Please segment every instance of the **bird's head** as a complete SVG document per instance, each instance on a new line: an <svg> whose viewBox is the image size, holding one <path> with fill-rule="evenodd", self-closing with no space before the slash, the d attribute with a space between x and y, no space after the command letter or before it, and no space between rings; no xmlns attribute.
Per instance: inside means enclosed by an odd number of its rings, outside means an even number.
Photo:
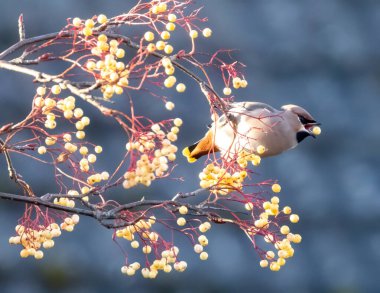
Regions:
<svg viewBox="0 0 380 293"><path fill-rule="evenodd" d="M320 123L316 122L309 112L299 106L290 104L291 105L285 105L281 107L285 112L285 114L289 120L293 128L296 132L296 138L298 143L305 139L306 137L311 136L314 138L317 136L313 133L313 128L320 125Z"/></svg>

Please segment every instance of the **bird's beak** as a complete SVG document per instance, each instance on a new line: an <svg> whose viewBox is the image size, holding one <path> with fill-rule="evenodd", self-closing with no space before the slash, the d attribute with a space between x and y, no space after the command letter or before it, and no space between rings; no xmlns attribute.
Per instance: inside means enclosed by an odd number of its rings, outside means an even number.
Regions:
<svg viewBox="0 0 380 293"><path fill-rule="evenodd" d="M305 128L311 137L316 138L316 136L313 132L313 128L316 126L320 126L322 124L320 123L319 123L315 121L313 122L311 122L304 125Z"/></svg>

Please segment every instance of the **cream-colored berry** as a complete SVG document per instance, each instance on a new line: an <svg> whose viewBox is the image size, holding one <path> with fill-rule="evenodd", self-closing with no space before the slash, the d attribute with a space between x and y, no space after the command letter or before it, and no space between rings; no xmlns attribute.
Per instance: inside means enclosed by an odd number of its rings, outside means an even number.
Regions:
<svg viewBox="0 0 380 293"><path fill-rule="evenodd" d="M203 260L203 261L208 259L208 253L204 251L200 253L200 259Z"/></svg>
<svg viewBox="0 0 380 293"><path fill-rule="evenodd" d="M195 244L194 247L194 251L199 254L200 253L203 251L203 246L199 244Z"/></svg>
<svg viewBox="0 0 380 293"><path fill-rule="evenodd" d="M137 249L139 246L139 242L135 240L131 242L131 247Z"/></svg>
<svg viewBox="0 0 380 293"><path fill-rule="evenodd" d="M178 118L175 118L173 122L175 126L180 127L183 123L182 119Z"/></svg>
<svg viewBox="0 0 380 293"><path fill-rule="evenodd" d="M260 267L264 268L268 267L269 263L267 260L261 260L260 263Z"/></svg>
<svg viewBox="0 0 380 293"><path fill-rule="evenodd" d="M99 145L94 148L95 153L99 153L98 154L102 152L103 150L102 146Z"/></svg>
<svg viewBox="0 0 380 293"><path fill-rule="evenodd" d="M188 208L185 206L181 206L179 209L179 213L183 215L187 214L188 212Z"/></svg>
<svg viewBox="0 0 380 293"><path fill-rule="evenodd" d="M232 91L231 88L227 87L226 86L223 90L223 94L227 96L230 95L231 95Z"/></svg>
<svg viewBox="0 0 380 293"><path fill-rule="evenodd" d="M174 49L172 45L167 44L164 49L164 52L167 54L171 54L172 53Z"/></svg>
<svg viewBox="0 0 380 293"><path fill-rule="evenodd" d="M186 85L182 83L178 83L180 84L177 84L176 89L179 93L181 93L185 91L186 89Z"/></svg>
<svg viewBox="0 0 380 293"><path fill-rule="evenodd" d="M152 249L151 246L147 245L145 245L142 249L143 253L147 254L151 253Z"/></svg>
<svg viewBox="0 0 380 293"><path fill-rule="evenodd" d="M100 14L99 16L98 14L97 21L101 24L103 24L107 22L108 20L106 15L102 14Z"/></svg>
<svg viewBox="0 0 380 293"><path fill-rule="evenodd" d="M80 18L76 17L75 17L72 22L72 24L76 27L80 27L82 23L82 20Z"/></svg>
<svg viewBox="0 0 380 293"><path fill-rule="evenodd" d="M38 151L38 153L42 155L46 153L47 151L46 147L44 146L40 146L37 151Z"/></svg>
<svg viewBox="0 0 380 293"><path fill-rule="evenodd" d="M245 209L249 211L251 211L253 208L253 203L251 202L249 202L245 204Z"/></svg>
<svg viewBox="0 0 380 293"><path fill-rule="evenodd" d="M212 30L209 28L205 28L202 32L203 36L207 38L210 37L211 37L212 33Z"/></svg>
<svg viewBox="0 0 380 293"><path fill-rule="evenodd" d="M165 107L166 109L170 111L174 109L175 105L174 103L169 101L170 102L166 102Z"/></svg>
<svg viewBox="0 0 380 293"><path fill-rule="evenodd" d="M177 219L177 224L178 226L182 226L186 225L186 219L182 217L181 217Z"/></svg>
<svg viewBox="0 0 380 293"><path fill-rule="evenodd" d="M289 218L290 222L294 223L298 223L299 221L299 216L296 214L291 214Z"/></svg>

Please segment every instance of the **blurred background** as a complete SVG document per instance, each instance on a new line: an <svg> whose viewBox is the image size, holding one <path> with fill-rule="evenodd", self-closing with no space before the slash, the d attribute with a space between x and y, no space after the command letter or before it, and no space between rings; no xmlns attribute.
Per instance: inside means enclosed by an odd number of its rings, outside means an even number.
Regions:
<svg viewBox="0 0 380 293"><path fill-rule="evenodd" d="M322 135L316 140L308 139L297 148L278 157L264 160L258 171L258 180L271 178L279 180L283 187L281 202L292 207L302 218L295 230L303 236L303 241L296 249L295 255L280 272L275 273L260 268L257 254L241 231L225 225L214 225L210 233L209 260L202 263L193 252L190 244L183 240L181 256L190 265L185 273L160 274L156 280L145 280L139 275L130 279L120 273L123 256L111 238L112 232L100 227L94 220L82 218L74 233L66 233L57 239L55 248L46 252L42 262L32 259L20 260L19 249L8 245L8 240L23 209L19 205L3 201L0 205L0 292L249 292L380 292L379 276L380 256L380 197L378 191L380 180L380 133L379 129L380 85L380 2L375 0L350 1L336 0L306 1L286 0L247 1L239 0L209 0L197 2L205 6L202 15L207 16L214 33L210 40L200 39L200 50L206 52L229 48L237 49L233 56L248 66L245 70L249 88L238 92L237 100L261 101L277 107L290 103L304 106L322 125ZM8 1L0 3L0 52L18 40L17 19L20 13L24 13L27 37L57 31L66 24L66 18L78 16L84 19L103 12L110 17L129 10L135 1L68 0L64 1L22 0ZM182 95L172 95L177 108L172 112L165 112L162 102L150 97L143 104L146 116L167 117L183 117L184 123L178 143L179 149L201 137L209 120L207 105L197 86L188 81L188 90ZM26 115L35 88L30 78L0 70L1 108L0 125ZM148 198L171 198L176 192L193 190L197 185L197 175L202 167L202 161L190 166L181 158L175 174L187 178L185 182L155 183L150 191L140 188L132 192L118 194L120 200L129 201L144 195ZM106 167L115 159L113 150L121 150L125 144L125 138L110 130L106 121L95 122L90 137L105 147L104 157L100 162ZM50 184L42 171L31 164L21 165L28 179L34 180L36 191L49 192ZM18 192L7 176L4 158L1 157L0 191ZM16 161L16 167L25 161Z"/></svg>

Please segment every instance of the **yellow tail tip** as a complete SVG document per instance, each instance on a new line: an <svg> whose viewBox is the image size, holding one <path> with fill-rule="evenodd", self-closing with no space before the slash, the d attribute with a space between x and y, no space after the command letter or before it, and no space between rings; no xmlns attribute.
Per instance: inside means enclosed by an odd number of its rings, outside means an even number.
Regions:
<svg viewBox="0 0 380 293"><path fill-rule="evenodd" d="M187 157L187 159L189 163L193 163L197 161L197 159L192 157Z"/></svg>
<svg viewBox="0 0 380 293"><path fill-rule="evenodd" d="M185 148L184 148L182 152L183 156L185 156L187 159L189 163L195 163L193 162L197 161L197 159L192 157L191 158L191 153L188 147L187 147Z"/></svg>
<svg viewBox="0 0 380 293"><path fill-rule="evenodd" d="M190 151L188 147L187 147L183 149L182 152L183 156L187 157L188 159L190 156Z"/></svg>

